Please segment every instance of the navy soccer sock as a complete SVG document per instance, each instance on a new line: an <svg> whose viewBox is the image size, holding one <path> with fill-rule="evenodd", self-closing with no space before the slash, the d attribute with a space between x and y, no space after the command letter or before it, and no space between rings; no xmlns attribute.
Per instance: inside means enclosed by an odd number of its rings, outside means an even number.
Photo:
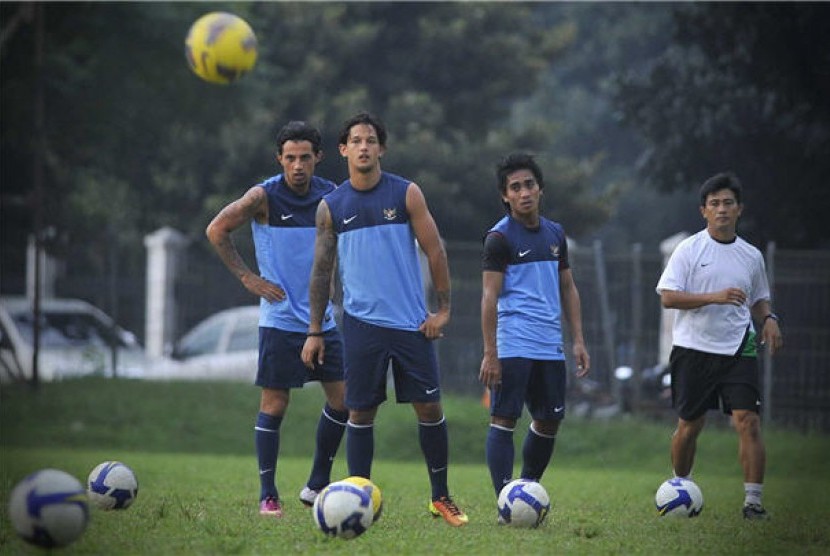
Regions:
<svg viewBox="0 0 830 556"><path fill-rule="evenodd" d="M449 496L447 481L448 471L448 435L446 421L443 416L440 421L435 423L429 423L419 422L419 441L428 469L432 493L432 500L436 500L443 496Z"/></svg>
<svg viewBox="0 0 830 556"><path fill-rule="evenodd" d="M514 429L507 428L497 425L491 424L488 430L485 447L486 460L490 473L493 486L497 497L504 485L508 483L512 478L514 459L514 451L513 437Z"/></svg>
<svg viewBox="0 0 830 556"><path fill-rule="evenodd" d="M346 431L347 443L346 441L347 464L350 476L358 476L370 479L374 450L374 446L373 425L356 425L347 421Z"/></svg>
<svg viewBox="0 0 830 556"><path fill-rule="evenodd" d="M259 412L255 426L255 445L259 468L260 485L261 489L260 500L270 496L278 499L278 491L276 487L276 470L279 447L280 435L279 431L282 420L282 416L274 416L261 412Z"/></svg>
<svg viewBox="0 0 830 556"><path fill-rule="evenodd" d="M521 477L539 482L550 461L554 450L555 442L555 435L543 435L534 430L531 423L523 445L523 465Z"/></svg>
<svg viewBox="0 0 830 556"><path fill-rule="evenodd" d="M326 403L319 419L316 437L316 446L313 464L307 485L310 489L318 491L329 484L333 462L346 428L346 423L348 419L348 411L336 411Z"/></svg>

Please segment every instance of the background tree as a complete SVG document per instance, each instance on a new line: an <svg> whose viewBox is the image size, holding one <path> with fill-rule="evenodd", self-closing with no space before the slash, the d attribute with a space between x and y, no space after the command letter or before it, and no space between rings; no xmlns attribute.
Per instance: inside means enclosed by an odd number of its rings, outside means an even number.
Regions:
<svg viewBox="0 0 830 556"><path fill-rule="evenodd" d="M646 138L646 148L641 159L641 173L649 184L661 190L694 190L708 176L723 170L734 170L744 182L747 210L741 225L742 232L761 245L771 239L786 247L817 247L830 245L830 229L826 224L825 208L830 206L830 191L825 185L830 169L830 5L818 3L704 3L676 6L672 29L672 44L662 54L651 59L646 72L626 71L617 79L616 99L624 120Z"/></svg>

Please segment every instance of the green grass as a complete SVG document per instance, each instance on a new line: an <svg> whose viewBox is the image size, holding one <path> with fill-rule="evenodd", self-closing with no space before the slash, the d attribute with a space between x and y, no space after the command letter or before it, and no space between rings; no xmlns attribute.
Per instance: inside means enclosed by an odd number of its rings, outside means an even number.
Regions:
<svg viewBox="0 0 830 556"><path fill-rule="evenodd" d="M452 492L471 518L469 526L455 530L427 515L428 478L418 445L412 408L385 403L378 415L373 479L384 494L384 515L365 535L349 542L325 537L315 530L309 511L295 499L308 474L312 441L322 397L317 387L295 392L282 432L282 455L278 467L279 486L286 501L286 517L279 522L257 516L258 481L252 445L252 427L258 401L258 389L241 384L159 383L97 379L48 384L33 392L26 387L4 386L0 391L0 497L5 500L14 484L31 471L46 467L62 468L83 480L96 463L112 458L127 462L140 480L140 495L133 506L124 512L94 511L87 532L61 554L252 554L310 553L333 554L535 554L539 553L610 554L826 554L830 549L827 456L830 452L830 438L778 430L766 431L769 464L764 499L774 519L765 523L744 522L739 513L743 495L734 432L724 426L711 426L700 439L695 477L706 498L704 513L694 521L657 518L653 506L653 492L668 473L668 445L672 421L653 423L631 420L603 423L567 420L560 431L554 461L542 481L552 497L552 512L539 530L515 530L495 526L494 500L483 455L487 416L475 399L451 398L444 401L450 427ZM42 552L18 539L3 511L0 523L0 554L34 554ZM334 471L335 479L346 475L342 447Z"/></svg>

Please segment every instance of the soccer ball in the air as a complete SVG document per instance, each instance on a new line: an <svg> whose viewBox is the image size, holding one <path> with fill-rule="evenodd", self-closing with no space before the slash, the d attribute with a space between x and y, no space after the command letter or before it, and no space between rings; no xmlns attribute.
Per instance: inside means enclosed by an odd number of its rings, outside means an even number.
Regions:
<svg viewBox="0 0 830 556"><path fill-rule="evenodd" d="M658 514L662 516L695 517L701 513L704 501L701 490L691 479L675 477L662 482L655 495L655 503Z"/></svg>
<svg viewBox="0 0 830 556"><path fill-rule="evenodd" d="M321 491L315 500L312 510L312 514L316 525L324 534L345 539L354 538L362 534L372 525L374 517L372 496L367 490L353 482L344 480L331 483Z"/></svg>
<svg viewBox="0 0 830 556"><path fill-rule="evenodd" d="M193 72L204 80L212 83L229 84L252 70L257 59L257 38L247 22L236 15L224 12L211 12L198 19L191 27L185 40L185 52L188 63Z"/></svg>
<svg viewBox="0 0 830 556"><path fill-rule="evenodd" d="M132 504L138 493L138 482L133 470L119 461L105 461L94 468L89 475L87 483L87 492L91 503L102 510L120 509L126 509Z"/></svg>
<svg viewBox="0 0 830 556"><path fill-rule="evenodd" d="M497 502L500 521L508 525L516 527L533 528L538 527L544 520L550 510L550 499L548 493L540 483L527 479L516 479L506 484L499 493Z"/></svg>
<svg viewBox="0 0 830 556"><path fill-rule="evenodd" d="M354 476L344 479L345 482L349 482L358 485L369 493L371 497L373 514L373 522L376 522L380 517L383 509L382 494L379 488L370 480L366 478L358 476Z"/></svg>
<svg viewBox="0 0 830 556"><path fill-rule="evenodd" d="M73 476L61 470L53 469L43 469L29 475L16 485L10 494L9 505L10 519L16 531L23 539L37 546L48 548L64 546L71 543L81 536L88 524L89 512L86 492L82 484Z"/></svg>

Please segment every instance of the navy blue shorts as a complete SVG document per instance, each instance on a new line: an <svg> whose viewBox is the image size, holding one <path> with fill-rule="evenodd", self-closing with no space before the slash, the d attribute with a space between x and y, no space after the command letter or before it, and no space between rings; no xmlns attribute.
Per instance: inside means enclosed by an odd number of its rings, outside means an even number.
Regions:
<svg viewBox="0 0 830 556"><path fill-rule="evenodd" d="M736 355L723 355L707 353L674 345L670 357L672 400L680 418L686 420L693 420L705 414L707 410L721 408L725 414L731 414L734 409L760 412L761 401L760 396L758 363L756 358Z"/></svg>
<svg viewBox="0 0 830 556"><path fill-rule="evenodd" d="M343 380L343 345L339 334L335 328L324 334L325 348L324 364L320 366L315 363L315 368L311 370L302 363L301 354L306 338L306 333L291 332L269 327L259 327L259 361L255 385L266 388L279 389L301 388L306 382L313 381L330 382Z"/></svg>
<svg viewBox="0 0 830 556"><path fill-rule="evenodd" d="M391 361L397 403L428 402L440 402L440 376L434 344L419 331L408 331L372 325L343 313L343 337L344 341L346 390L345 403L348 408L354 410L363 410L377 407L387 399L387 377Z"/></svg>
<svg viewBox="0 0 830 556"><path fill-rule="evenodd" d="M565 414L566 369L564 360L536 360L524 358L505 358L500 360L502 371L502 382L499 387L491 389L491 398L490 415L518 420L522 413L523 407L527 404L528 412L534 420L562 420Z"/></svg>

